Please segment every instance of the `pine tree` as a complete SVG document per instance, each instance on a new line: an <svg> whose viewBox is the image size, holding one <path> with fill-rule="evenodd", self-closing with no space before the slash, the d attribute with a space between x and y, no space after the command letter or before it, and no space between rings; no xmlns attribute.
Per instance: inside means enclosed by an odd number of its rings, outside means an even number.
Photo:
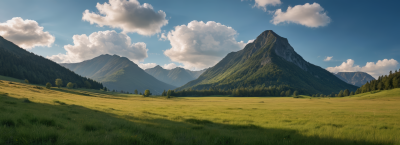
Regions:
<svg viewBox="0 0 400 145"><path fill-rule="evenodd" d="M347 88L345 91L344 89L343 96L349 96L349 90Z"/></svg>
<svg viewBox="0 0 400 145"><path fill-rule="evenodd" d="M392 82L393 84L392 83L393 88L399 88L400 86L400 82L398 77L394 77ZM397 73L397 72L396 71L396 73Z"/></svg>
<svg viewBox="0 0 400 145"><path fill-rule="evenodd" d="M137 94L138 94L138 91L135 89L134 93Z"/></svg>
<svg viewBox="0 0 400 145"><path fill-rule="evenodd" d="M344 97L343 92L343 90L341 90L338 95L338 97Z"/></svg>
<svg viewBox="0 0 400 145"><path fill-rule="evenodd" d="M171 90L168 90L167 94L167 98L170 98L172 93Z"/></svg>

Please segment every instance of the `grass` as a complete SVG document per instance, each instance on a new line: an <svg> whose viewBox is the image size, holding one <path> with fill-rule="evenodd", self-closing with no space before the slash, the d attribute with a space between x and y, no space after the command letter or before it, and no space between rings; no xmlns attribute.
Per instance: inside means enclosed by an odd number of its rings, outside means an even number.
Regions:
<svg viewBox="0 0 400 145"><path fill-rule="evenodd" d="M192 98L188 97L167 99L163 97L143 97L139 95L132 95L98 91L97 90L56 88L46 89L37 89L32 85L15 82L11 84L4 80L0 84L0 144L155 144L197 144L201 145L218 144L269 144L273 145L286 144L400 144L400 89L360 94L351 97L335 98L313 98L305 95L299 98L287 97L204 97Z"/></svg>

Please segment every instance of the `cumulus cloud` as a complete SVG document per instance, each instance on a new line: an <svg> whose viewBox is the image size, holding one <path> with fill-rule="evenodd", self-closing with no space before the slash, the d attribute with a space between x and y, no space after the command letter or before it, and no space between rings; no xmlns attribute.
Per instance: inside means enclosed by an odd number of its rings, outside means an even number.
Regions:
<svg viewBox="0 0 400 145"><path fill-rule="evenodd" d="M164 64L162 67L165 69L173 69L177 67L179 67L174 63L170 63L168 64Z"/></svg>
<svg viewBox="0 0 400 145"><path fill-rule="evenodd" d="M280 23L286 23L284 22L291 23L295 23L303 25L309 27L316 27L325 26L332 21L331 20L327 15L323 8L317 3L312 4L307 3L303 5L297 5L293 7L289 6L286 12L282 12L282 10L280 9L276 10L272 20L270 22L276 25Z"/></svg>
<svg viewBox="0 0 400 145"><path fill-rule="evenodd" d="M101 31L92 33L88 36L84 34L80 35L73 35L73 45L65 45L64 48L67 51L66 54L60 54L47 57L52 60L59 63L75 63L94 58L102 54L109 54L113 55L114 54L125 57L137 63L143 60L148 57L147 53L146 44L142 42L135 43L131 43L131 38L123 33L118 33L114 31Z"/></svg>
<svg viewBox="0 0 400 145"><path fill-rule="evenodd" d="M164 41L168 39L166 35L164 34L166 33L162 33L160 36L159 40Z"/></svg>
<svg viewBox="0 0 400 145"><path fill-rule="evenodd" d="M185 25L176 26L174 31L172 30L168 33L167 37L171 44L172 48L164 51L165 55L175 62L182 63L186 69L203 69L214 65L230 52L239 50L243 49L246 44L243 41L237 42L235 38L238 33L232 28L213 21L208 21L206 24L202 21L193 21Z"/></svg>
<svg viewBox="0 0 400 145"><path fill-rule="evenodd" d="M251 39L253 40L248 40L247 44L254 42L255 39Z"/></svg>
<svg viewBox="0 0 400 145"><path fill-rule="evenodd" d="M39 26L37 22L33 20L27 20L29 19L24 20L19 17L15 17L10 20L9 20L4 23L0 23L0 35L6 39L21 47L22 48L26 49L30 49L37 46L45 46L49 47L54 43L55 39L55 37L50 34L50 33L46 31L45 33L43 30L44 28Z"/></svg>
<svg viewBox="0 0 400 145"><path fill-rule="evenodd" d="M267 11L266 7L269 5L275 6L281 4L281 1L279 0L255 0L255 3L254 7L260 8L264 10L265 11Z"/></svg>
<svg viewBox="0 0 400 145"><path fill-rule="evenodd" d="M155 63L139 63L138 66L144 70L149 68L153 68L158 65Z"/></svg>
<svg viewBox="0 0 400 145"><path fill-rule="evenodd" d="M327 70L334 73L341 72L356 72L358 71L365 72L376 78L380 77L379 76L388 74L388 73L391 69L392 71L397 69L398 61L391 59L387 60L389 59L378 60L376 63L372 62L367 62L365 66L361 67L358 65L354 66L354 60L350 59L348 59L347 62L343 62L340 66L330 67L327 68Z"/></svg>
<svg viewBox="0 0 400 145"><path fill-rule="evenodd" d="M157 11L159 12L154 11L152 6L146 2L142 5L136 0L109 0L109 3L105 2L104 4L97 3L96 7L99 11L100 14L89 12L89 9L84 11L82 19L91 23L92 24L97 23L101 28L105 25L109 26L113 28L119 28L123 30L123 32L135 32L142 35L152 35L161 32L161 27L168 24L168 20L165 19L166 15L162 10Z"/></svg>
<svg viewBox="0 0 400 145"><path fill-rule="evenodd" d="M333 57L334 56L328 56L323 60L326 61L331 61Z"/></svg>

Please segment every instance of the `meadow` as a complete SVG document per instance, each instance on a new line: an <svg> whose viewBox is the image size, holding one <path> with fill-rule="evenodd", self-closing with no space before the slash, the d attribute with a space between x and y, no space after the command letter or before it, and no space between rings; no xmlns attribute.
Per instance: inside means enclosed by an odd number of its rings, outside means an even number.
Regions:
<svg viewBox="0 0 400 145"><path fill-rule="evenodd" d="M0 81L0 144L133 144L152 144L157 145L182 144L215 145L226 144L269 144L273 145L304 144L391 144L400 145L400 89L360 94L351 97L315 98L304 96L300 98L286 97L190 97L168 98L155 96L151 97L115 93L84 89L51 88L47 89L43 86L39 86L9 81L17 81L0 78L5 80Z"/></svg>

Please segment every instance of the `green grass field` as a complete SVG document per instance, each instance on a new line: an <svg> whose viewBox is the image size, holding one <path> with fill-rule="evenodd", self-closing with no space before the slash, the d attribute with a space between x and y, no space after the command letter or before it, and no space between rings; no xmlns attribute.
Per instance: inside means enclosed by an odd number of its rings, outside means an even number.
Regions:
<svg viewBox="0 0 400 145"><path fill-rule="evenodd" d="M146 98L138 95L130 95L98 91L94 90L57 88L48 89L44 88L37 88L33 85L21 83L12 83L2 80L0 84L0 144L125 144L183 144L215 145L226 144L269 144L274 145L285 144L316 144L320 145L331 144L393 144L400 145L400 89L355 95L351 97L337 98L311 98L306 96L302 98L282 97L216 97L176 98L168 99L161 97L150 97Z"/></svg>

